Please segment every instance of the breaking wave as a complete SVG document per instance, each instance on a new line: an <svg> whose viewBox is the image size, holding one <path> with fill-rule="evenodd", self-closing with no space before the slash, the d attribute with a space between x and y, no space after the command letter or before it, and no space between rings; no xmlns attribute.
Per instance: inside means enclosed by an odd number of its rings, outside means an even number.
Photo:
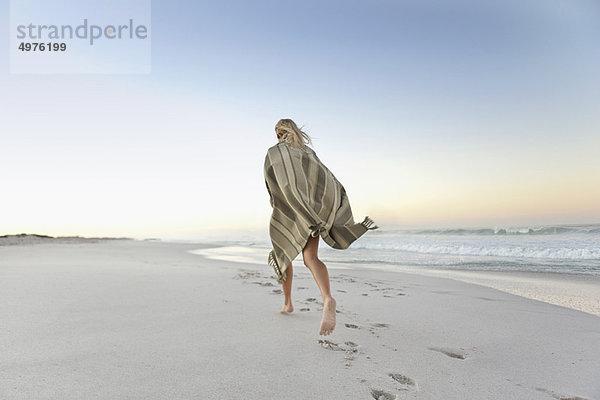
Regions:
<svg viewBox="0 0 600 400"><path fill-rule="evenodd" d="M569 247L549 247L498 245L488 245L482 246L470 244L463 244L459 243L453 244L423 243L404 243L403 242L382 244L378 243L368 243L362 246L354 247L374 250L379 249L430 254L441 254L471 256L488 256L522 258L539 258L573 260L600 260L600 246L596 247L577 248Z"/></svg>
<svg viewBox="0 0 600 400"><path fill-rule="evenodd" d="M483 228L464 228L442 229L405 230L397 231L402 233L411 234L455 235L542 235L565 234L593 234L600 235L600 224L590 224L588 225L562 225L534 227L505 227Z"/></svg>

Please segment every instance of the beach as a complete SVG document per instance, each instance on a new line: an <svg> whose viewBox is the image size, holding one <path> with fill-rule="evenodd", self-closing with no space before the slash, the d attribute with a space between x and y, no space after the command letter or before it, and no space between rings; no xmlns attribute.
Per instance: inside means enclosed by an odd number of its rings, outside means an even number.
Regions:
<svg viewBox="0 0 600 400"><path fill-rule="evenodd" d="M599 290L597 280L579 282L556 274L524 274L504 272L501 278L514 283L514 294L490 286L501 279L492 272L480 272L462 281L435 272L413 273L382 268L330 268L331 288L338 307L336 329L330 336L318 336L322 305L318 287L299 256L294 262L293 314L278 313L284 297L265 259L265 264L245 263L243 253L237 261L209 258L191 252L211 245L198 243L100 239L96 241L23 241L0 246L0 399L17 399L387 399L600 399L600 316L593 314L593 295ZM532 293L524 293L520 282L537 277L559 297L561 284L585 293L587 312L571 307L534 299Z"/></svg>

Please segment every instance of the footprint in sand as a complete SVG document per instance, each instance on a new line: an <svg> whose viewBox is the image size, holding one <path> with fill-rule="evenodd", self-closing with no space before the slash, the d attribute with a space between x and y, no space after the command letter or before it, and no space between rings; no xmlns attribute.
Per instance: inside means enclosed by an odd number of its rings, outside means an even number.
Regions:
<svg viewBox="0 0 600 400"><path fill-rule="evenodd" d="M395 387L396 390L401 391L409 391L414 390L419 391L418 386L416 382L411 378L401 374L397 373L388 373L387 375L394 381L400 384L400 387ZM370 388L372 397L379 400L389 400L399 398L394 393L388 392L384 390L378 389ZM391 389L386 383L382 381L381 386L387 387ZM361 380L362 383L366 380Z"/></svg>
<svg viewBox="0 0 600 400"><path fill-rule="evenodd" d="M239 270L238 274L233 278L236 279L244 279L257 278L262 277L260 273L255 271Z"/></svg>
<svg viewBox="0 0 600 400"><path fill-rule="evenodd" d="M309 288L307 287L303 287L301 286L296 288L299 290L304 290Z"/></svg>
<svg viewBox="0 0 600 400"><path fill-rule="evenodd" d="M311 302L315 302L317 301L316 298L307 298L306 301Z"/></svg>
<svg viewBox="0 0 600 400"><path fill-rule="evenodd" d="M345 327L352 329L359 329L359 326L354 324L344 323Z"/></svg>
<svg viewBox="0 0 600 400"><path fill-rule="evenodd" d="M380 400L396 400L397 396L396 395L382 390L372 389L371 390L371 394L373 398L373 399Z"/></svg>
<svg viewBox="0 0 600 400"><path fill-rule="evenodd" d="M303 312L310 311L310 308L300 308L299 312L300 311Z"/></svg>
<svg viewBox="0 0 600 400"><path fill-rule="evenodd" d="M318 342L323 347L329 350L338 351L344 351L345 349L341 347L336 343L330 341L326 339L319 339Z"/></svg>
<svg viewBox="0 0 600 400"><path fill-rule="evenodd" d="M338 289L337 290L338 292L347 293L347 291L346 290Z"/></svg>
<svg viewBox="0 0 600 400"><path fill-rule="evenodd" d="M395 381L407 386L416 386L416 382L412 379L408 377L401 374L395 373L388 373L389 376Z"/></svg>
<svg viewBox="0 0 600 400"><path fill-rule="evenodd" d="M251 283L257 284L263 286L273 286L275 285L271 282L259 282L255 281Z"/></svg>
<svg viewBox="0 0 600 400"><path fill-rule="evenodd" d="M344 350L346 351L345 358L346 361L347 359L346 366L350 366L350 361L355 359L356 356L358 352L358 344L355 343L351 341L347 341L346 340L345 345L349 346Z"/></svg>
<svg viewBox="0 0 600 400"><path fill-rule="evenodd" d="M323 348L334 351L344 351L345 355L344 358L346 366L351 366L351 361L355 359L359 351L358 349L359 345L351 341L346 341L343 346L325 339L319 339L318 342Z"/></svg>
<svg viewBox="0 0 600 400"><path fill-rule="evenodd" d="M385 323L375 323L371 324L372 327L379 328L386 328L390 327L390 325Z"/></svg>
<svg viewBox="0 0 600 400"><path fill-rule="evenodd" d="M428 347L429 350L436 351L446 355L452 358L462 359L462 360L466 359L468 355L460 350L453 349L447 348L432 347Z"/></svg>
<svg viewBox="0 0 600 400"><path fill-rule="evenodd" d="M278 294L282 294L284 292L280 289L274 289L273 288L272 293Z"/></svg>
<svg viewBox="0 0 600 400"><path fill-rule="evenodd" d="M353 278L346 276L348 275L341 274L337 276L333 279L338 280L339 278L339 280L347 282L351 282L353 283L357 281Z"/></svg>

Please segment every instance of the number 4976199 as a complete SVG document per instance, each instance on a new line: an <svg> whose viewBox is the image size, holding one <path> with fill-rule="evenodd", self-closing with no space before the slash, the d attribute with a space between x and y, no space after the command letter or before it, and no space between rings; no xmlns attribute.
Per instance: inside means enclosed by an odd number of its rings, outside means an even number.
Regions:
<svg viewBox="0 0 600 400"><path fill-rule="evenodd" d="M55 43L51 42L45 43L36 43L38 42L31 43L21 42L18 48L22 51L66 51L66 43Z"/></svg>

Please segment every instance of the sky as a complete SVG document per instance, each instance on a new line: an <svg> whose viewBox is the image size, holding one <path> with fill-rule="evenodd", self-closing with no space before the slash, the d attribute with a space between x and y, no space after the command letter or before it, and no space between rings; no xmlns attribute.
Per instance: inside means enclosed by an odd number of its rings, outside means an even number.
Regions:
<svg viewBox="0 0 600 400"><path fill-rule="evenodd" d="M279 118L291 118L312 137L314 150L345 187L357 222L367 214L381 227L454 227L539 225L600 222L600 2L579 0L563 1L544 0L491 2L473 1L330 1L152 1L151 9L151 70L145 74L14 74L9 69L9 37L0 42L0 234L33 233L55 235L151 237L188 239L235 230L252 230L267 234L271 211L262 170L267 149L276 143L274 127ZM0 31L9 32L9 1L2 0Z"/></svg>

